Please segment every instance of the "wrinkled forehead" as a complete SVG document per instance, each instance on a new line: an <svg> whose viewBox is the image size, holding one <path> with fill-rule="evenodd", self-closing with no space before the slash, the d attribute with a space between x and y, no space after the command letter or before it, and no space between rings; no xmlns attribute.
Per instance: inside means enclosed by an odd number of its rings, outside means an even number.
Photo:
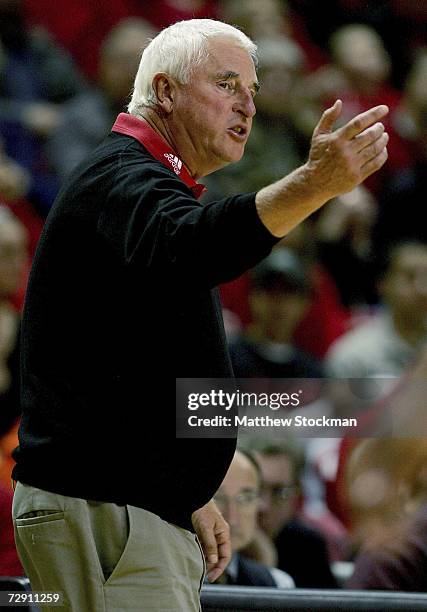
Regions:
<svg viewBox="0 0 427 612"><path fill-rule="evenodd" d="M196 71L200 70L206 74L208 72L224 72L228 71L238 73L242 78L246 78L252 81L257 81L257 75L254 60L248 51L234 39L220 36L208 39L205 44L204 60L196 67Z"/></svg>

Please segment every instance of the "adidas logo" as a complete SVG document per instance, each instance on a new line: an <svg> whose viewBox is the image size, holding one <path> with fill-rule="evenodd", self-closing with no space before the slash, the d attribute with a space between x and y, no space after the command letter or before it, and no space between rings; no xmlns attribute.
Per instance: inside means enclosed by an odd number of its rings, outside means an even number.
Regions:
<svg viewBox="0 0 427 612"><path fill-rule="evenodd" d="M175 173L179 176L182 166L182 161L177 157L172 154L168 153L164 153L164 155L171 164Z"/></svg>

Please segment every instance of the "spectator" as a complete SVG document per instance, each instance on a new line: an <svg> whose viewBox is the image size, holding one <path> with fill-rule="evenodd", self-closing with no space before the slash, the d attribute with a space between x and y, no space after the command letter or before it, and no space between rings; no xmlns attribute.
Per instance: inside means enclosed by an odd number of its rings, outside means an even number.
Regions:
<svg viewBox="0 0 427 612"><path fill-rule="evenodd" d="M382 469L389 463L388 471L396 469L400 474L406 470L411 474L411 464L418 461L417 456L422 447L415 443L413 453L403 440L400 447L393 441L393 437L412 438L426 435L425 403L425 382L427 378L427 344L420 349L415 363L410 363L400 378L391 380L366 379L362 380L333 381L332 388L338 392L341 387L343 400L349 397L349 391L353 390L361 403L365 403L364 412L360 419L357 437L346 436L341 441L335 489L336 509L344 523L350 528L356 547L378 531L382 520L384 524L389 516L396 516L396 508L400 507L402 501L399 492L389 485L397 481ZM389 446L383 442L379 445L378 455L370 452L366 453L367 461L357 461L361 447L364 456L362 435L367 438L388 436L392 440ZM400 459L393 454L395 448L406 449L408 460L405 465L399 465ZM366 472L367 477L357 479L359 466L362 472ZM381 469L369 469L377 461ZM376 448L373 442L366 443L368 448ZM349 403L351 410L355 402ZM352 463L358 467L353 470ZM402 482L400 475L397 482Z"/></svg>
<svg viewBox="0 0 427 612"><path fill-rule="evenodd" d="M326 362L329 375L336 378L363 378L367 376L399 376L416 356L417 352L426 340L427 285L426 281L427 271L427 245L422 243L403 242L390 249L386 262L384 273L379 283L379 291L384 307L367 321L360 324L345 334L334 343L328 353Z"/></svg>
<svg viewBox="0 0 427 612"><path fill-rule="evenodd" d="M418 144L419 150L427 138L425 122L425 114L427 106L427 47L421 47L416 53L413 64L405 82L404 90L401 109L396 121L397 127L404 138Z"/></svg>
<svg viewBox="0 0 427 612"><path fill-rule="evenodd" d="M426 539L427 525L427 503L424 502L412 516L401 520L392 530L389 525L388 534L382 530L383 539L377 538L372 541L372 545L364 548L356 558L353 574L347 582L346 588L418 592L427 592L425 578L427 571L427 543Z"/></svg>
<svg viewBox="0 0 427 612"><path fill-rule="evenodd" d="M0 197L13 201L22 198L28 190L30 179L27 171L5 154L3 145L0 141Z"/></svg>
<svg viewBox="0 0 427 612"><path fill-rule="evenodd" d="M48 146L51 163L60 178L64 179L107 135L118 113L124 110L129 97L142 48L155 33L153 28L143 19L126 19L113 28L101 46L98 69L97 87L93 86L74 98L63 107L60 124L53 134Z"/></svg>
<svg viewBox="0 0 427 612"><path fill-rule="evenodd" d="M295 331L295 342L302 349L322 360L329 347L342 333L348 329L349 312L341 303L338 289L331 275L320 261L318 249L318 234L316 226L317 215L313 215L283 239L283 245L293 249L302 258L309 269L313 285L313 297L311 305Z"/></svg>
<svg viewBox="0 0 427 612"><path fill-rule="evenodd" d="M282 39L284 35L288 40L293 42L302 49L309 68L313 69L317 68L326 61L326 55L315 45L306 32L304 22L296 12L292 10L290 3L280 0L264 0L260 2L256 0L246 0L242 2L238 0L223 0L221 4L222 15L225 21L236 25L249 33L256 40L267 40Z"/></svg>
<svg viewBox="0 0 427 612"><path fill-rule="evenodd" d="M14 463L11 457L11 452L18 442L16 433L17 423L20 413L19 388L19 315L11 304L10 300L16 293L22 281L24 268L27 260L27 235L22 225L5 206L0 206L0 482L9 489L11 472Z"/></svg>
<svg viewBox="0 0 427 612"><path fill-rule="evenodd" d="M249 35L255 39L271 40L275 38L280 38L285 35L290 35L290 24L288 20L287 7L284 3L279 0L266 0L261 4L256 0L248 0L243 3L238 0L225 0L222 4L221 8L223 17L225 21L235 24L246 31Z"/></svg>
<svg viewBox="0 0 427 612"><path fill-rule="evenodd" d="M293 340L296 346L306 353L315 356L317 360L322 360L328 349L335 340L347 330L350 317L350 312L341 304L339 292L330 274L320 262L317 250L317 235L315 215L296 228L280 243L295 252L299 258L303 260L312 284L312 296L311 303L296 329ZM247 329L252 320L249 298L251 287L250 276L248 272L234 281L221 286L221 298L223 307L237 316L243 329ZM232 325L235 330L238 325Z"/></svg>
<svg viewBox="0 0 427 612"><path fill-rule="evenodd" d="M355 522L355 537L362 546L356 558L354 572L347 584L347 588L423 592L427 590L425 579L427 565L427 437L411 438L368 439L359 444L350 459L348 474L349 499Z"/></svg>
<svg viewBox="0 0 427 612"><path fill-rule="evenodd" d="M402 102L394 119L395 127L401 138L406 140L412 148L412 154L411 158L406 166L393 174L384 186L379 197L379 215L374 234L374 241L384 248L404 238L426 241L427 237L423 214L425 194L427 189L427 48L421 48L417 54L410 72L406 80ZM401 214L400 206L405 205L405 215Z"/></svg>
<svg viewBox="0 0 427 612"><path fill-rule="evenodd" d="M287 574L279 570L251 560L240 553L251 542L254 537L257 526L257 516L259 504L261 483L261 474L260 469L253 455L245 451L236 451L227 473L219 489L213 498L230 527L230 533L232 552L232 558L223 575L220 579L221 583L233 584L241 586L274 586L282 588L290 588L294 586L292 578Z"/></svg>
<svg viewBox="0 0 427 612"><path fill-rule="evenodd" d="M312 356L298 349L293 342L293 335L296 328L310 304L312 291L310 277L302 261L289 249L279 247L257 267L252 270L251 277L250 302L252 322L244 334L231 341L230 350L234 373L239 378L261 377L272 378L318 378L322 376L322 365Z"/></svg>
<svg viewBox="0 0 427 612"><path fill-rule="evenodd" d="M42 229L43 221L34 208L24 197L28 189L30 178L27 171L5 154L0 141L0 205L9 208L13 214L24 226L28 235L28 255L30 260L34 255L37 243ZM21 287L19 287L17 295L11 298L12 303L16 306L19 311L22 308L23 298L28 273L28 269L23 276ZM27 266L29 268L29 260Z"/></svg>
<svg viewBox="0 0 427 612"><path fill-rule="evenodd" d="M278 567L291 575L297 588L336 588L336 582L331 572L326 542L320 533L305 524L297 517L301 486L301 478L303 466L303 456L300 448L291 442L278 443L259 440L250 443L251 450L256 451L256 456L261 468L262 477L261 502L259 516L259 525L275 545L278 557Z"/></svg>
<svg viewBox="0 0 427 612"><path fill-rule="evenodd" d="M389 106L390 113L386 123L388 133L390 137L390 151L388 172L398 171L407 166L411 158L411 147L399 136L394 127L395 116L401 101L401 93L390 84L389 79L391 68L391 60L378 33L372 27L362 24L348 24L337 29L330 39L332 62L310 75L300 83L301 101L298 125L303 132L309 133L318 110L329 101L338 97L343 100L350 114L360 112L381 100ZM378 176L368 184L371 189L378 193L382 183Z"/></svg>
<svg viewBox="0 0 427 612"><path fill-rule="evenodd" d="M101 3L97 0L58 0L53 4L51 0L23 0L25 4L25 12L29 23L47 29L54 37L74 58L79 68L92 83L97 80L99 52L105 38L112 29L123 20L131 18L140 18L150 22L155 29L160 29L178 21L194 18L217 17L216 0L157 0L153 3L140 0L105 0Z"/></svg>
<svg viewBox="0 0 427 612"><path fill-rule="evenodd" d="M26 232L19 222L6 207L0 205L0 391L4 392L11 385L11 376L7 364L15 344L19 322L19 317L10 304L10 297L15 294L22 280L23 268L26 262Z"/></svg>
<svg viewBox="0 0 427 612"><path fill-rule="evenodd" d="M4 140L5 152L27 170L31 178L26 196L45 216L58 192L59 182L48 162L44 146L45 140L59 124L61 112L60 105L83 89L84 84L70 57L56 45L45 31L28 29L25 24L21 0L9 0L0 3L0 40L2 61L0 63L0 135Z"/></svg>
<svg viewBox="0 0 427 612"><path fill-rule="evenodd" d="M355 314L360 310L366 309L367 305L375 304L378 299L375 283L376 270L373 231L378 212L378 204L374 196L362 185L352 191L339 197L322 210L315 225L320 259L333 278L339 291L341 302Z"/></svg>

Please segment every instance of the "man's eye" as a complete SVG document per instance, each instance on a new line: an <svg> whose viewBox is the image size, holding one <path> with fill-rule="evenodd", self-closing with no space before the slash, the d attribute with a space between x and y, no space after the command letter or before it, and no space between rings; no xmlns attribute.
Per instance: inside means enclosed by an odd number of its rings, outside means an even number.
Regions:
<svg viewBox="0 0 427 612"><path fill-rule="evenodd" d="M229 82L223 82L219 83L219 86L226 90L230 91L233 90L233 85Z"/></svg>

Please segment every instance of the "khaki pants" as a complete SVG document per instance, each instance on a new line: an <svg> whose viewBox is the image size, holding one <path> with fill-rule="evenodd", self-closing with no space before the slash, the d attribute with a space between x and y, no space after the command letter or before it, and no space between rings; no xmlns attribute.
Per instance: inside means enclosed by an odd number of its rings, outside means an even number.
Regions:
<svg viewBox="0 0 427 612"><path fill-rule="evenodd" d="M186 530L164 521L154 514L139 508L91 501L55 494L17 482L13 505L13 514L17 549L33 590L63 592L65 609L75 612L120 612L124 611L191 612L200 610L199 594L204 574L204 560L196 536ZM45 607L51 612L59 608Z"/></svg>

